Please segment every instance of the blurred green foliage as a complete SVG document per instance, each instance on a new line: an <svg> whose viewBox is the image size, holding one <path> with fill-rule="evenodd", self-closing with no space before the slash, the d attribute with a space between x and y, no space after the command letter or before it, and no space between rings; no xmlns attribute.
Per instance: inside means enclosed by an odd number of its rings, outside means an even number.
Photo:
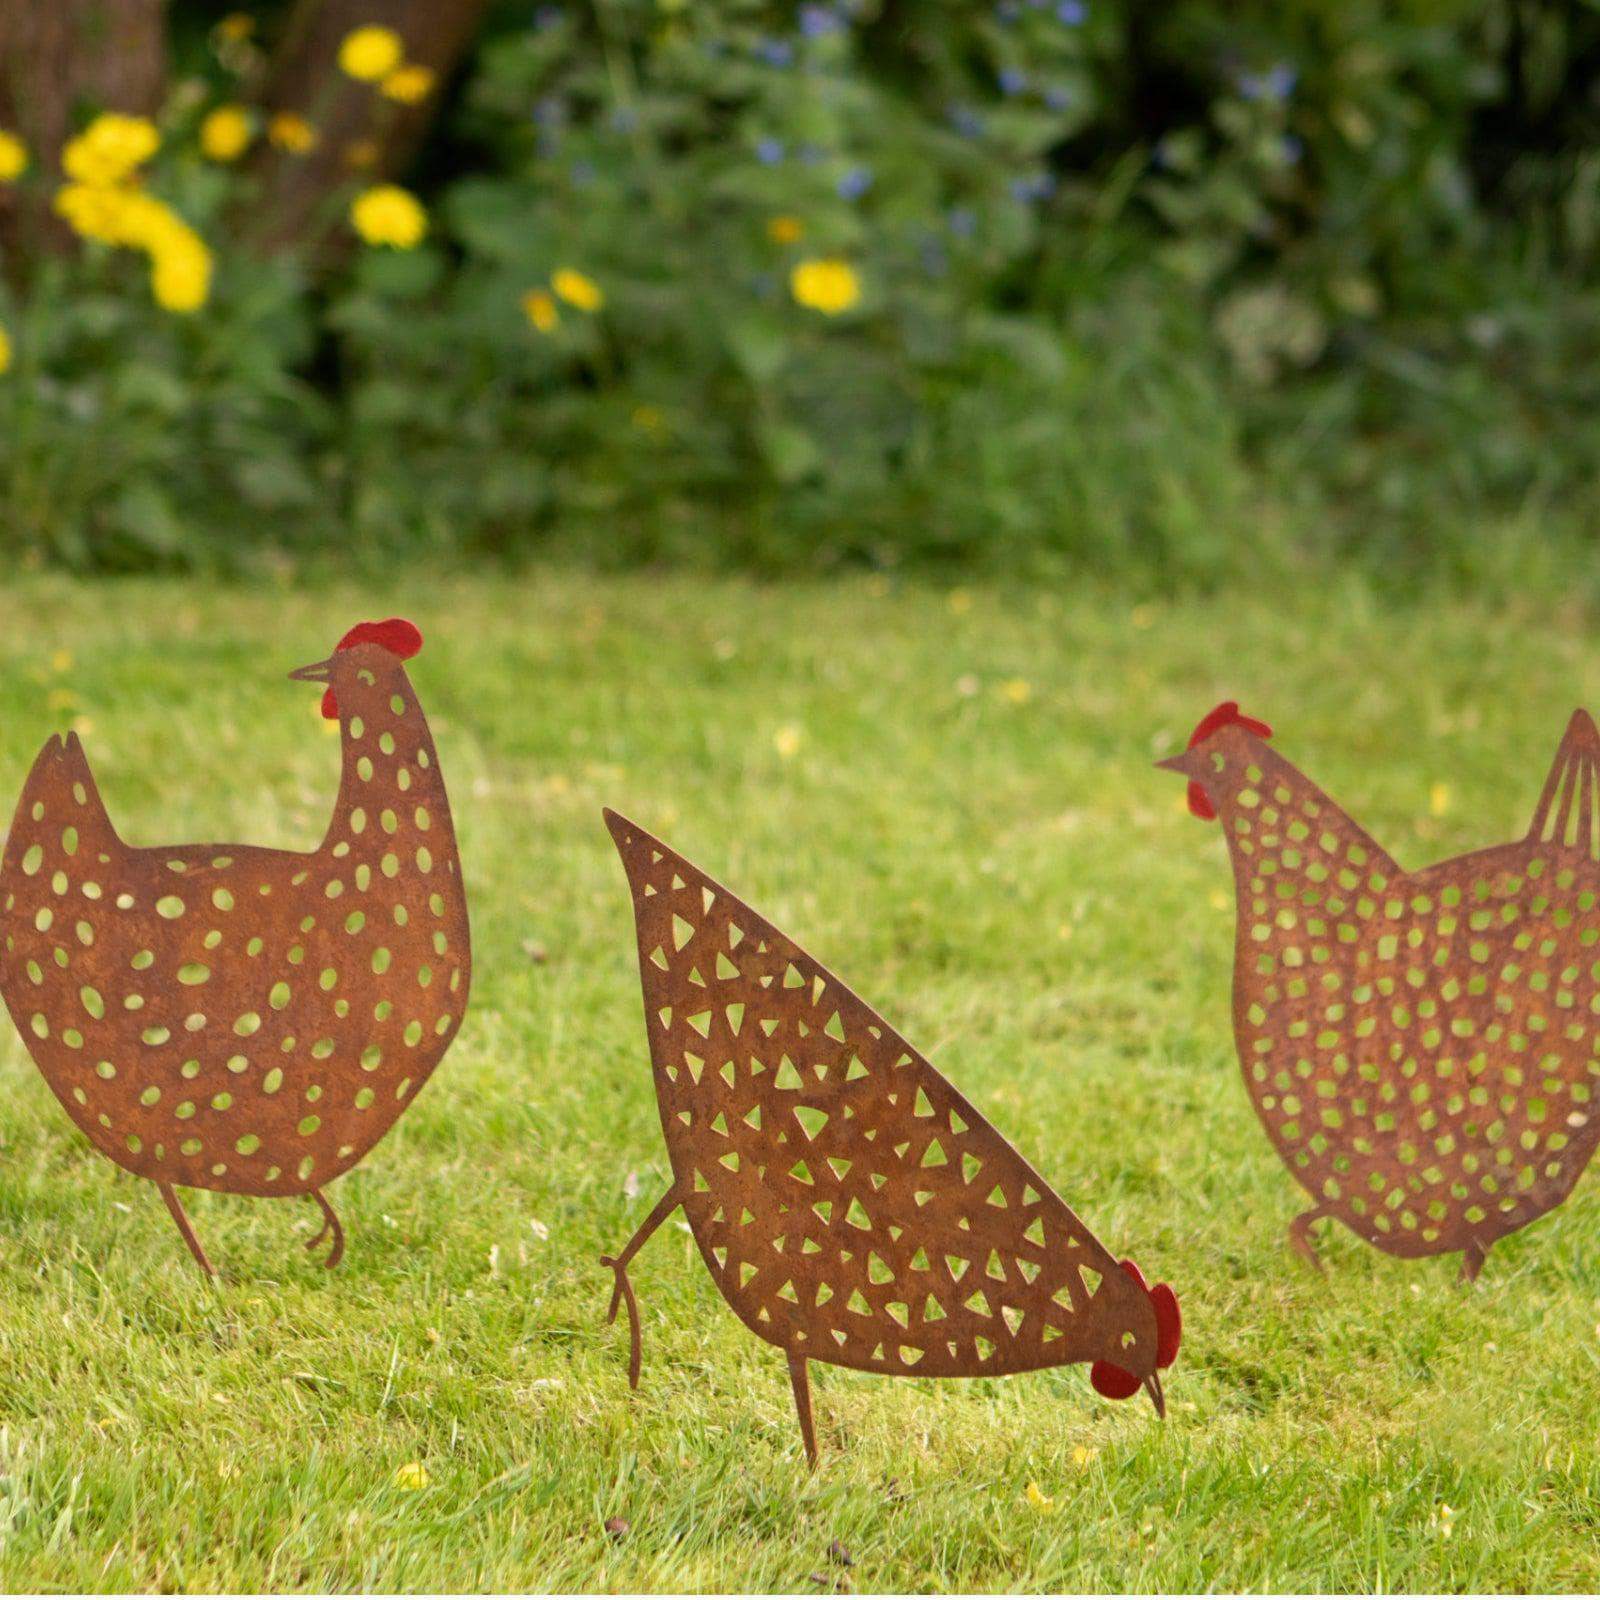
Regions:
<svg viewBox="0 0 1600 1600"><path fill-rule="evenodd" d="M202 232L218 258L211 300L190 317L152 306L138 270L103 245L14 270L0 313L16 355L0 386L0 542L82 568L227 567L290 556L575 553L600 563L689 560L781 570L845 561L1115 571L1174 586L1353 552L1387 575L1480 570L1497 520L1579 550L1600 455L1589 414L1600 329L1600 9L1585 0L1177 0L814 0L600 0L496 10L407 181L429 208L429 235L413 249L324 246L352 239L339 195L318 238L270 256L252 246L251 167L208 164L195 145L205 108L238 97L205 7L176 7L181 65L149 183ZM796 298L797 265L844 262L852 303L819 309ZM553 292L564 270L599 292L597 307ZM256 21L265 42L283 18L270 6Z"/></svg>

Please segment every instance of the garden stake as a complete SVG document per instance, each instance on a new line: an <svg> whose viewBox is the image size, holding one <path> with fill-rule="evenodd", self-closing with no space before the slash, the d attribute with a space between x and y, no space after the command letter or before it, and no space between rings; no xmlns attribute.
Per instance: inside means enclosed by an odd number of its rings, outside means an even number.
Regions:
<svg viewBox="0 0 1600 1600"><path fill-rule="evenodd" d="M630 1384L638 1386L641 1332L627 1265L662 1221L681 1205L705 1262L725 1300L750 1330L785 1352L808 1461L817 1457L809 1391L809 1361L895 1375L995 1376L1091 1360L1097 1390L1121 1399L1143 1386L1164 1414L1159 1370L1176 1358L1180 1332L1178 1300L1164 1283L1150 1290L1132 1262L1117 1263L1037 1173L932 1066L863 1001L765 919L640 827L609 810L604 814L626 869L633 898L648 1036L673 1182L620 1256L601 1259L616 1275L608 1321L626 1304L630 1321Z"/></svg>
<svg viewBox="0 0 1600 1600"><path fill-rule="evenodd" d="M99 1150L129 1172L154 1182L200 1268L215 1275L176 1194L177 1185L262 1197L311 1196L321 1209L329 1268L342 1258L345 1234L323 1190L376 1145L427 1080L459 1029L470 986L469 926L450 808L428 726L401 662L422 644L413 625L398 620L353 628L331 658L290 676L327 685L322 712L340 721L344 775L325 842L311 854L214 843L139 850L123 843L110 822L76 733L47 742L24 789L0 865L0 991L25 1044L69 1116Z"/></svg>
<svg viewBox="0 0 1600 1600"><path fill-rule="evenodd" d="M1562 1203L1591 1158L1600 1129L1591 1103L1600 1062L1600 966L1595 959L1600 938L1600 735L1585 711L1573 714L1525 837L1408 874L1323 792L1265 743L1271 731L1227 702L1199 723L1186 753L1158 764L1190 779L1190 808L1203 819L1220 818L1232 858L1238 904L1233 1009L1236 1041L1247 1090L1278 1154L1315 1203L1289 1226L1291 1243L1315 1265L1310 1227L1331 1216L1381 1250L1403 1258L1462 1252L1464 1279L1475 1279L1492 1244Z"/></svg>

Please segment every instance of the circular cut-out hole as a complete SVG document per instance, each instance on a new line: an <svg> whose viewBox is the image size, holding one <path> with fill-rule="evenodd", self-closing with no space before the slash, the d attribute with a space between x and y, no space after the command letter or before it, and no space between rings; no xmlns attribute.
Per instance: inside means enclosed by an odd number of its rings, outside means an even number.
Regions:
<svg viewBox="0 0 1600 1600"><path fill-rule="evenodd" d="M233 910L235 905L234 897L230 891L222 887L214 889L211 898L213 906L220 911L227 912Z"/></svg>
<svg viewBox="0 0 1600 1600"><path fill-rule="evenodd" d="M178 977L180 983L191 986L201 985L207 982L211 976L211 968L199 962L188 962L179 968Z"/></svg>
<svg viewBox="0 0 1600 1600"><path fill-rule="evenodd" d="M261 1085L262 1092L269 1094L276 1093L284 1081L284 1075L282 1067L274 1066L264 1075Z"/></svg>
<svg viewBox="0 0 1600 1600"><path fill-rule="evenodd" d="M260 1148L261 1140L258 1135L251 1133L243 1136L236 1141L234 1148L238 1154L247 1156L252 1154Z"/></svg>
<svg viewBox="0 0 1600 1600"><path fill-rule="evenodd" d="M186 909L185 902L179 897L175 895L168 895L159 899L156 903L156 909L159 915L168 920L175 920L183 916Z"/></svg>

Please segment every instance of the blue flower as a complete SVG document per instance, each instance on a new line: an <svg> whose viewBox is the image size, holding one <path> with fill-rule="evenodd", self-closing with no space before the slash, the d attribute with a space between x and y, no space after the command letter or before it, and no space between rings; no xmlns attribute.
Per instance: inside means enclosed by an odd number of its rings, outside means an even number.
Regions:
<svg viewBox="0 0 1600 1600"><path fill-rule="evenodd" d="M1014 23L1021 13L1020 0L998 0L995 10L998 20L1006 24Z"/></svg>
<svg viewBox="0 0 1600 1600"><path fill-rule="evenodd" d="M533 110L533 120L540 126L546 128L558 128L566 121L566 108L564 103L558 96L548 95L539 99L535 104Z"/></svg>
<svg viewBox="0 0 1600 1600"><path fill-rule="evenodd" d="M1049 109L1060 112L1070 109L1076 102L1076 96L1072 90L1062 85L1050 85L1044 90L1043 99Z"/></svg>
<svg viewBox="0 0 1600 1600"><path fill-rule="evenodd" d="M868 168L857 166L846 171L839 179L835 190L842 199L853 200L860 198L873 184L873 175Z"/></svg>
<svg viewBox="0 0 1600 1600"><path fill-rule="evenodd" d="M954 207L948 212L947 219L951 232L961 238L970 238L975 233L977 222L976 214L969 207Z"/></svg>
<svg viewBox="0 0 1600 1600"><path fill-rule="evenodd" d="M609 122L614 131L625 133L633 131L638 126L638 117L636 109L631 106L617 106L610 114Z"/></svg>
<svg viewBox="0 0 1600 1600"><path fill-rule="evenodd" d="M1082 0L1060 0L1055 9L1056 19L1065 26L1075 27L1084 23L1087 17L1087 7Z"/></svg>
<svg viewBox="0 0 1600 1600"><path fill-rule="evenodd" d="M1304 154L1304 143L1299 137L1292 135L1286 135L1280 142L1280 152L1286 164L1297 164Z"/></svg>
<svg viewBox="0 0 1600 1600"><path fill-rule="evenodd" d="M573 162L570 174L572 183L577 187L585 187L594 181L596 174L596 169L593 163L586 159L580 159Z"/></svg>
<svg viewBox="0 0 1600 1600"><path fill-rule="evenodd" d="M1010 96L1022 93L1028 85L1028 75L1017 67L1003 67L998 74L998 83L1003 93Z"/></svg>
<svg viewBox="0 0 1600 1600"><path fill-rule="evenodd" d="M1242 73L1237 80L1237 89L1245 100L1280 102L1288 99L1298 82L1298 72L1291 64L1277 63L1262 74Z"/></svg>
<svg viewBox="0 0 1600 1600"><path fill-rule="evenodd" d="M763 165L776 165L785 159L785 147L782 141L769 135L758 140L755 147L757 159Z"/></svg>
<svg viewBox="0 0 1600 1600"><path fill-rule="evenodd" d="M1046 199L1054 193L1056 185L1053 177L1045 173L1038 173L1013 179L1009 187L1011 197L1021 203L1029 203Z"/></svg>
<svg viewBox="0 0 1600 1600"><path fill-rule="evenodd" d="M844 26L843 20L827 6L818 4L802 5L800 12L800 29L807 38L819 38L840 32Z"/></svg>
<svg viewBox="0 0 1600 1600"><path fill-rule="evenodd" d="M760 41L756 47L756 55L768 65L781 68L792 64L794 57L794 46L789 40L775 38L767 38Z"/></svg>
<svg viewBox="0 0 1600 1600"><path fill-rule="evenodd" d="M966 137L978 137L983 133L984 125L983 120L976 110L966 104L954 104L949 107L946 114L950 126L959 134Z"/></svg>

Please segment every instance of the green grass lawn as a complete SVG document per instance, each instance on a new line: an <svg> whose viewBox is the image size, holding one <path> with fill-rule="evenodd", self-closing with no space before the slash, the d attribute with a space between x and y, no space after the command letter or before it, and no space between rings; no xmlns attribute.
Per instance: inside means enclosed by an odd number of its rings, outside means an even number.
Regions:
<svg viewBox="0 0 1600 1600"><path fill-rule="evenodd" d="M406 581L394 591L248 593L144 583L94 589L27 577L0 597L0 805L50 731L77 724L114 820L134 843L224 839L307 848L319 841L337 784L338 748L287 669L325 654L352 620L404 611L430 636L413 670L451 785L474 911L475 999L459 1042L395 1133L331 1193L351 1234L344 1267L329 1275L298 1247L317 1226L313 1205L194 1194L190 1212L224 1280L201 1280L152 1188L112 1168L74 1131L8 1027L0 1055L0 1578L8 1588L811 1589L843 1579L858 1589L1582 1589L1599 1587L1600 1194L1589 1176L1566 1208L1495 1249L1476 1289L1458 1287L1456 1258L1401 1263L1337 1234L1321 1280L1288 1251L1283 1228L1303 1202L1248 1108L1230 1041L1231 887L1218 830L1186 815L1179 780L1151 768L1223 696L1274 723L1283 748L1409 866L1521 833L1570 708L1600 704L1600 644L1590 618L1551 607L1381 609L1356 588L1138 607L1109 593L949 594L867 581L780 588L540 573L513 581ZM626 1328L601 1325L611 1281L595 1258L624 1243L668 1177L645 1046L628 893L599 809L626 810L764 911L885 1012L1010 1136L1107 1243L1179 1288L1188 1326L1163 1425L1144 1401L1102 1402L1079 1367L1004 1380L908 1382L814 1368L822 1466L806 1472L782 1358L734 1320L677 1224L666 1225L633 1268L644 1320L644 1387L628 1393Z"/></svg>

